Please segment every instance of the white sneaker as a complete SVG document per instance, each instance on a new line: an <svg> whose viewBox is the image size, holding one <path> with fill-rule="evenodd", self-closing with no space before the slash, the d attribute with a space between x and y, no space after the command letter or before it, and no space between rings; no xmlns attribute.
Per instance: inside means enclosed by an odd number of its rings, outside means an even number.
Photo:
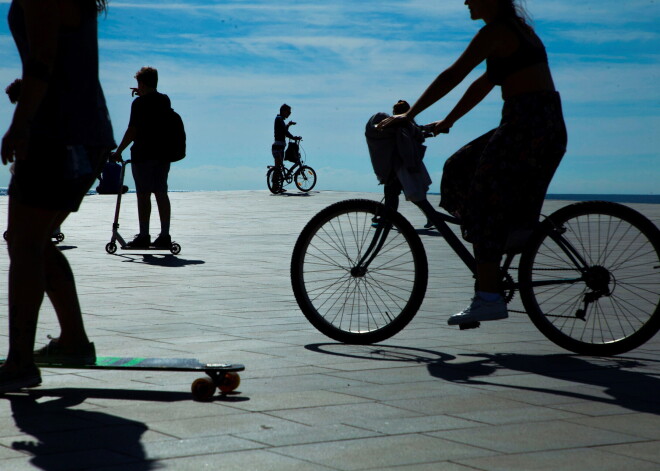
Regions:
<svg viewBox="0 0 660 471"><path fill-rule="evenodd" d="M501 296L499 300L490 302L484 300L476 294L472 299L469 306L461 312L451 316L448 320L448 325L457 325L474 322L496 320L504 319L508 317L508 311L504 300Z"/></svg>

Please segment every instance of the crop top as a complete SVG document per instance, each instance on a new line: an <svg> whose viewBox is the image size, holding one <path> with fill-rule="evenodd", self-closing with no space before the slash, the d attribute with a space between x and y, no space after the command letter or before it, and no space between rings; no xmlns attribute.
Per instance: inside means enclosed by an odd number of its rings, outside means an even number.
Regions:
<svg viewBox="0 0 660 471"><path fill-rule="evenodd" d="M97 11L90 2L86 2L90 7L82 8L82 18L79 26L74 28L60 28L58 35L56 56L47 91L38 108L30 125L30 137L36 140L45 139L53 140L69 145L99 146L112 148L116 147L111 123L105 99L98 77ZM8 15L9 26L19 52L24 69L30 55L30 46L23 8L18 1L12 1Z"/></svg>
<svg viewBox="0 0 660 471"><path fill-rule="evenodd" d="M511 55L503 57L488 57L486 60L487 68L486 73L490 82L496 85L502 85L505 79L514 73L525 68L538 64L543 63L547 64L548 60L545 48L539 39L534 35L538 41L538 45L533 43L530 39L520 31L520 26L512 24L508 19L502 21L515 34L519 42L519 46ZM482 30L491 26L495 23L490 23L482 28Z"/></svg>

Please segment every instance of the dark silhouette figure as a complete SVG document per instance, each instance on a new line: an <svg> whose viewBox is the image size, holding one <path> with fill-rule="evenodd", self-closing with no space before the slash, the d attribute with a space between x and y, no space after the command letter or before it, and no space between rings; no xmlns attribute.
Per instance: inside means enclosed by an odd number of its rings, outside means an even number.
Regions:
<svg viewBox="0 0 660 471"><path fill-rule="evenodd" d="M500 86L504 104L500 126L465 146L445 163L441 188L441 206L461 219L464 238L472 243L477 264L477 292L466 309L450 318L448 324L453 325L485 320L496 320L508 317L506 305L500 293L499 267L510 229L532 227L537 221L548 185L566 149L566 133L559 94L555 90L544 45L526 20L524 10L513 0L465 0L472 20L483 20L486 24L476 35L456 62L438 76L406 113L383 120L378 126L382 129L397 122L409 121L449 93L479 64L486 60L487 71L473 82L456 105L443 120L430 123L434 133L447 132L463 116L486 97L496 85Z"/></svg>
<svg viewBox="0 0 660 471"><path fill-rule="evenodd" d="M157 248L169 249L172 243L170 233L171 205L168 193L168 177L171 162L164 151L163 131L166 127L166 118L171 109L171 102L168 96L157 91L158 77L157 69L150 67L143 67L136 73L137 87L132 89L132 94L139 96L132 102L129 125L120 144L111 158L116 161L121 161L123 150L131 144L131 162L137 197L139 232L133 241L126 245L131 248L145 248L151 245ZM160 218L160 235L151 243L150 229L151 201L151 194L155 196Z"/></svg>
<svg viewBox="0 0 660 471"><path fill-rule="evenodd" d="M11 4L8 17L10 29L17 45L23 66L20 95L11 124L2 141L1 153L3 164L14 162L16 167L9 186L8 249L10 259L9 278L9 353L0 370L0 393L40 384L42 378L34 360L76 364L95 361L95 351L85 332L73 274L64 255L52 244L51 235L72 212L77 210L84 196L98 176L101 167L115 143L105 101L98 76L97 15L105 9L105 0L84 0L67 3L67 9L55 0L40 1L14 0ZM33 353L40 305L46 293L55 309L61 329L60 337Z"/></svg>
<svg viewBox="0 0 660 471"><path fill-rule="evenodd" d="M292 121L285 123L285 121L291 114L292 110L290 106L284 103L280 108L280 112L276 117L274 123L274 141L272 147L272 153L276 166L280 168L283 164L286 144L285 138L296 140L300 140L301 136L294 136L289 132L289 127L297 124Z"/></svg>
<svg viewBox="0 0 660 471"><path fill-rule="evenodd" d="M84 397L72 395L40 403L31 395L13 395L7 397L11 405L12 415L17 426L26 436L24 440L12 442L12 448L26 452L32 455L30 462L35 468L43 470L62 470L64 458L69 469L94 469L111 463L100 461L108 458L108 452L121 458L121 463L130 465L132 469L144 471L157 468L157 464L147 460L140 438L148 430L147 426L143 423L100 412L71 408L84 402ZM94 454L75 452L94 451L107 450L99 456ZM71 427L71 421L84 424L84 427ZM44 426L44 417L48 417L48 426Z"/></svg>

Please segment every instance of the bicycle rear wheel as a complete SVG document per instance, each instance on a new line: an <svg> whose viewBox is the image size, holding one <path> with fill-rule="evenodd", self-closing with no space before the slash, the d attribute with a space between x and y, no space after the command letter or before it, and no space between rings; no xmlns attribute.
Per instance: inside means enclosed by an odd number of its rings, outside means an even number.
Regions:
<svg viewBox="0 0 660 471"><path fill-rule="evenodd" d="M427 286L428 270L426 254L420 238L407 220L401 215L372 200L347 200L330 205L312 218L301 233L294 247L291 264L291 278L294 294L302 312L319 331L337 341L354 344L368 344L384 340L396 334L410 322L422 303Z"/></svg>
<svg viewBox="0 0 660 471"><path fill-rule="evenodd" d="M296 187L301 191L307 192L313 189L316 183L316 175L315 171L311 167L302 165L295 173L294 179Z"/></svg>
<svg viewBox="0 0 660 471"><path fill-rule="evenodd" d="M283 190L284 180L282 174L276 167L271 167L268 171L266 176L268 189L274 194L278 194Z"/></svg>
<svg viewBox="0 0 660 471"><path fill-rule="evenodd" d="M530 318L543 334L557 345L577 353L595 355L615 355L634 349L653 337L660 328L660 231L651 221L632 209L616 203L591 201L573 204L554 212L533 235L521 258L519 276L521 298Z"/></svg>

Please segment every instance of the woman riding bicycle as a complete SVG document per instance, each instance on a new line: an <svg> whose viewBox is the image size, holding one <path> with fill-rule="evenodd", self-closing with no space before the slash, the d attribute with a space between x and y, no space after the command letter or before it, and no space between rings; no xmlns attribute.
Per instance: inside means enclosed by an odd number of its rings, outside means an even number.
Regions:
<svg viewBox="0 0 660 471"><path fill-rule="evenodd" d="M466 145L446 161L441 186L441 207L461 218L464 238L472 243L477 264L477 291L469 306L461 312L450 317L447 323L454 325L478 321L505 319L508 315L506 304L500 293L500 263L511 230L531 228L537 222L548 186L565 152L567 139L559 94L555 90L543 44L526 20L524 10L513 0L465 0L472 20L483 20L486 24L475 36L458 60L436 78L408 112L386 119L377 126L382 128L400 120L411 120L455 88L477 65L486 60L487 71L473 82L451 112L442 120L431 123L434 133L446 132L463 116L486 97L496 85L500 85L504 102L501 121L498 127Z"/></svg>

